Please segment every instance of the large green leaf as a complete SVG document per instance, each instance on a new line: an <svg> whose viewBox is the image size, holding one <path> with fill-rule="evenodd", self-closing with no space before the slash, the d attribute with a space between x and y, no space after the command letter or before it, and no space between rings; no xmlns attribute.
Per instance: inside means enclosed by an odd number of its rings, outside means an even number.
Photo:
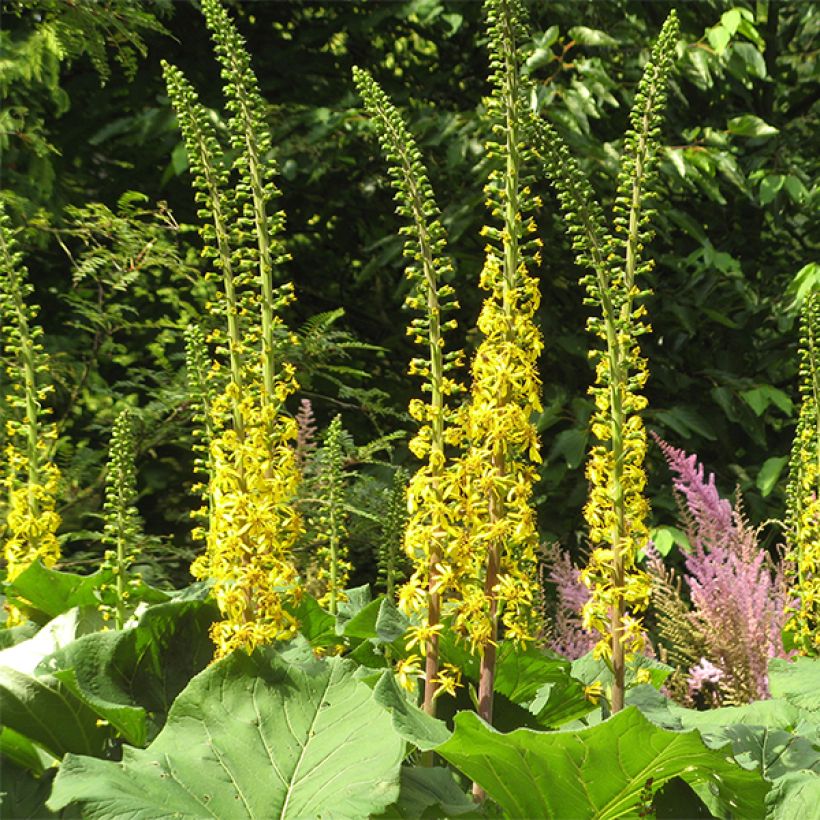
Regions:
<svg viewBox="0 0 820 820"><path fill-rule="evenodd" d="M339 637L336 632L336 620L330 613L326 612L312 596L305 594L293 612L298 622L301 634L309 641L311 646L316 647L333 646L339 644Z"/></svg>
<svg viewBox="0 0 820 820"><path fill-rule="evenodd" d="M793 731L806 714L796 706L783 699L772 699L754 702L740 706L733 706L701 711L685 708L669 699L649 685L643 685L627 691L626 704L635 706L654 723L664 728L679 730L697 728L705 737L721 731L724 727L736 725L749 725L772 730Z"/></svg>
<svg viewBox="0 0 820 820"><path fill-rule="evenodd" d="M369 585L366 584L361 586L345 590L345 600L338 602L338 612L336 618L336 628L337 634L344 634L346 625L371 603L371 595Z"/></svg>
<svg viewBox="0 0 820 820"><path fill-rule="evenodd" d="M538 690L534 699L528 706L529 711L534 714L539 724L546 728L556 728L585 716L595 709L596 705L586 696L584 684L567 674L563 679L546 683Z"/></svg>
<svg viewBox="0 0 820 820"><path fill-rule="evenodd" d="M529 704L544 684L551 682L555 683L565 681L570 675L570 662L565 659L546 653L531 645L517 648L513 642L504 641L500 644L497 657L494 689L518 704Z"/></svg>
<svg viewBox="0 0 820 820"><path fill-rule="evenodd" d="M641 802L641 793L651 777L653 789L678 776L693 786L708 786L724 806L745 817L762 816L768 785L757 772L746 769L727 758L726 751L708 748L697 732L672 732L651 724L636 708L629 707L599 725L578 731L536 732L523 728L503 736L470 711L457 714L455 734L436 751L477 783L511 816L554 818L574 817L619 818L634 812Z"/></svg>
<svg viewBox="0 0 820 820"><path fill-rule="evenodd" d="M363 640L369 639L379 643L392 643L404 635L411 622L385 597L381 597L369 603L344 625L344 637Z"/></svg>
<svg viewBox="0 0 820 820"><path fill-rule="evenodd" d="M627 665L625 679L626 688L630 688L636 685L640 674L648 676L649 683L657 689L662 686L672 671L672 667L640 654L631 659ZM603 659L595 659L593 651L587 654L573 661L571 667L573 677L588 685L599 682L607 689L611 688L613 675Z"/></svg>
<svg viewBox="0 0 820 820"><path fill-rule="evenodd" d="M6 627L4 621L0 626L0 651L16 645L34 636L38 630L37 624L29 622L13 627ZM0 596L0 607L4 602L6 596Z"/></svg>
<svg viewBox="0 0 820 820"><path fill-rule="evenodd" d="M815 772L792 772L778 779L775 783L767 797L768 818L772 820L807 820L816 816L818 806L820 806L820 779Z"/></svg>
<svg viewBox="0 0 820 820"><path fill-rule="evenodd" d="M35 775L42 775L46 767L52 765L54 760L34 744L26 737L7 726L2 726L0 730L0 758L13 762L20 767L29 770Z"/></svg>
<svg viewBox="0 0 820 820"><path fill-rule="evenodd" d="M88 607L75 607L55 617L28 639L0 651L0 667L8 667L24 673L33 673L42 660L49 655L70 644L83 635L95 632L102 626L103 622L96 608Z"/></svg>
<svg viewBox="0 0 820 820"><path fill-rule="evenodd" d="M398 800L377 817L382 818L395 818L402 820L412 818L437 818L458 816L465 817L482 817L479 808L455 781L452 770L439 767L401 767L401 790Z"/></svg>
<svg viewBox="0 0 820 820"><path fill-rule="evenodd" d="M87 818L129 817L134 820L150 818L297 818L322 816L363 817L379 812L396 800L399 792L399 770L405 742L393 729L390 714L375 702L370 688L353 677L353 664L336 657L302 666L289 665L268 648L247 656L238 652L213 665L195 678L173 704L166 726L146 750L125 749L121 764L72 755L65 758L48 805L54 810L77 803Z"/></svg>
<svg viewBox="0 0 820 820"><path fill-rule="evenodd" d="M67 752L95 755L102 755L107 747L110 734L107 728L98 725L98 714L73 692L70 687L52 675L34 676L6 667L0 667L0 712L3 724L39 744L55 757L60 757Z"/></svg>
<svg viewBox="0 0 820 820"><path fill-rule="evenodd" d="M35 562L25 569L7 588L8 600L36 619L40 612L52 618L74 607L97 606L99 602L99 590L102 585L112 581L112 572L100 570L90 575L80 575L44 567L40 562ZM168 599L169 595L159 590L141 584L133 599L151 602L160 602Z"/></svg>
<svg viewBox="0 0 820 820"><path fill-rule="evenodd" d="M573 665L570 661L532 646L518 647L511 641L502 641L499 645L496 661L494 723L497 727L511 729L523 726L553 728L588 714L595 706L584 697L584 682L573 675ZM463 677L476 686L478 682L479 658L459 641L444 632L440 644L442 660L455 665L462 670ZM468 708L465 700L461 706Z"/></svg>
<svg viewBox="0 0 820 820"><path fill-rule="evenodd" d="M392 671L385 669L373 690L375 700L391 714L395 731L404 738L422 750L430 750L444 742L451 734L444 723L419 709L414 703L410 703L406 695L397 683Z"/></svg>
<svg viewBox="0 0 820 820"><path fill-rule="evenodd" d="M207 630L218 614L213 604L202 600L182 598L149 607L134 626L121 631L100 632L82 637L43 660L38 671L52 673L87 702L100 716L114 725L130 743L141 745L160 728L173 701L195 675L212 660L213 648ZM146 711L150 716L146 725Z"/></svg>
<svg viewBox="0 0 820 820"><path fill-rule="evenodd" d="M766 779L775 783L766 799L768 815L774 818L798 816L791 809L812 789L805 779L816 779L820 771L820 752L816 745L816 725L806 718L807 713L788 701L780 698L754 702L740 706L698 711L679 706L647 685L628 692L627 700L638 707L653 723L671 729L697 729L708 746L718 749L730 743L735 759L744 765L756 767ZM707 806L717 811L721 808L712 794L698 786L698 790Z"/></svg>
<svg viewBox="0 0 820 820"><path fill-rule="evenodd" d="M791 661L776 659L771 660L769 664L769 680L770 690L773 697L783 697L794 705L814 715L815 720L820 721L820 658L798 657Z"/></svg>
<svg viewBox="0 0 820 820"><path fill-rule="evenodd" d="M96 593L100 586L111 579L111 575L101 571L85 576L60 571L44 567L40 562L35 562L25 569L9 586L7 592L10 601L16 605L26 609L33 609L46 614L52 618L76 606L96 606L99 602Z"/></svg>
<svg viewBox="0 0 820 820"><path fill-rule="evenodd" d="M45 804L49 796L55 773L55 769L50 769L41 776L35 776L31 772L3 759L2 764L2 792L0 792L0 816L17 820L43 820L54 817L80 817L73 812L55 814L48 810Z"/></svg>

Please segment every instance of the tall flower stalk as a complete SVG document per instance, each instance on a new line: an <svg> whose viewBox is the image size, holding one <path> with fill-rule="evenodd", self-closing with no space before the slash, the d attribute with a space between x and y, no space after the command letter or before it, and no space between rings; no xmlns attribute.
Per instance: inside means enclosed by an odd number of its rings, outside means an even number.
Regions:
<svg viewBox="0 0 820 820"><path fill-rule="evenodd" d="M588 292L588 303L600 311L588 321L588 330L603 343L591 355L596 365L595 382L591 390L596 407L590 424L595 442L586 468L591 490L585 512L593 551L582 577L592 594L584 610L584 623L602 635L595 652L611 664L613 673L612 711L623 709L626 662L643 647L642 627L638 615L647 606L651 588L649 577L636 566L637 553L648 541L648 505L644 494L646 435L640 414L647 404L642 392L648 373L645 359L641 355L638 338L649 331L642 300L649 293L638 284L651 269L653 260L644 260L643 250L653 237L650 205L668 80L678 33L678 18L673 10L667 18L644 71L636 93L619 170L611 232L586 177L553 127L542 119L531 120L532 134L547 174L555 186L579 264L591 271L582 281Z"/></svg>
<svg viewBox="0 0 820 820"><path fill-rule="evenodd" d="M439 685L452 689L454 670L442 670L439 665L438 636L442 626L442 602L459 591L459 579L463 573L464 552L456 548L458 537L457 507L453 502L459 492L457 476L447 458L446 445L458 443L451 398L461 390L458 384L449 374L463 356L459 350L446 351L445 332L455 327L455 319L444 320L445 314L456 307L453 288L448 284L453 268L446 250L446 234L419 150L399 112L368 72L354 67L354 79L390 165L398 213L408 221L402 232L405 237L406 274L412 285L405 305L416 314L409 325L408 335L425 348L426 356L412 359L409 373L422 377L429 400L413 399L409 411L420 426L409 447L423 465L410 480L406 493L409 512L404 538L405 549L416 569L399 594L400 607L409 615L423 614L422 623L411 628L410 645L418 647L425 657L424 709L430 714L435 714L435 700ZM405 663L412 667L419 656L413 656Z"/></svg>
<svg viewBox="0 0 820 820"><path fill-rule="evenodd" d="M492 90L487 109L492 134L486 145L487 156L496 162L485 188L486 204L494 221L481 231L487 242L480 284L487 293L477 324L483 336L473 360L471 394L463 417L467 450L463 465L466 484L465 525L468 535L469 574L453 621L456 631L464 635L481 654L477 711L486 721L492 722L496 648L502 626L506 636L520 642L532 639L537 564L535 518L530 502L540 444L531 419L541 408L537 361L544 344L533 319L540 303L538 286L529 269L540 265L539 240L533 236L537 227L529 212L540 203L530 192L531 177L526 167L533 158L525 140L524 128L527 99L519 77L520 57L517 44L525 38L523 9L516 0L490 0L484 5L488 24Z"/></svg>
<svg viewBox="0 0 820 820"><path fill-rule="evenodd" d="M114 584L103 588L101 609L104 619L108 620L113 615L115 629L122 629L132 608L130 600L134 589L139 583L139 578L130 574L131 568L140 551L141 523L135 504L137 496L135 460L135 445L131 412L127 407L117 417L112 432L106 481L104 509L104 541L110 548L105 555L103 566L111 570L114 577Z"/></svg>
<svg viewBox="0 0 820 820"><path fill-rule="evenodd" d="M336 415L323 435L323 445L301 464L302 480L302 492L300 500L304 506L305 533L301 564L309 591L317 596L320 604L328 608L331 614L337 615L339 601L346 601L344 592L352 566L348 559L347 539L349 510L347 480L345 469L347 435L340 416ZM312 422L312 413L309 419L302 413L302 424ZM304 441L305 426L300 426L300 436Z"/></svg>
<svg viewBox="0 0 820 820"><path fill-rule="evenodd" d="M795 648L800 654L813 655L820 653L820 292L815 291L806 296L801 313L799 363L801 406L791 454L789 482L787 492L787 508L790 584L796 599L788 609L789 618L786 625L786 632Z"/></svg>
<svg viewBox="0 0 820 820"><path fill-rule="evenodd" d="M398 467L394 473L391 487L386 490L386 502L377 557L378 561L378 580L384 587L386 596L390 601L394 600L397 580L402 577L402 565L401 554L408 517L406 500L408 479L407 470Z"/></svg>
<svg viewBox="0 0 820 820"><path fill-rule="evenodd" d="M0 316L2 360L11 388L4 400L10 414L6 420L5 445L0 473L8 504L4 521L0 521L0 534L3 538L3 552L7 569L7 580L12 581L32 563L39 560L49 567L59 559L60 551L56 533L61 518L55 509L61 474L51 458L57 435L55 425L48 420L48 411L45 405L52 388L46 379L48 364L42 345L42 329L37 323L37 311L30 301L33 290L16 244L9 219L0 207ZM21 612L11 606L8 610L7 625L12 626L25 620Z"/></svg>
<svg viewBox="0 0 820 820"><path fill-rule="evenodd" d="M277 382L277 341L281 335L281 320L277 313L281 296L276 293L273 282L275 268L289 259L281 238L284 229L285 213L272 207L281 194L275 184L276 166L267 156L272 148L269 129L262 116L266 107L250 64L250 58L244 41L218 0L202 0L202 10L211 33L217 57L220 63L229 113L228 128L231 148L238 153L233 167L240 180L234 191L237 225L244 241L237 243L236 250L239 266L257 270L259 290L259 312L261 316L262 396L263 403L275 403L280 386Z"/></svg>
<svg viewBox="0 0 820 820"><path fill-rule="evenodd" d="M206 552L192 564L193 575L211 579L223 619L211 628L218 656L293 636L297 626L291 610L301 594L301 582L291 557L302 524L294 504L300 473L292 443L297 437L296 421L284 413L284 401L298 389L292 364L282 361L282 342L290 337L280 313L293 298L291 286L273 287L274 267L287 258L280 235L284 224L283 214L271 207L278 194L273 181L275 167L267 157L271 142L261 115L264 107L242 38L217 0L204 0L202 6L222 69L230 117L227 125L235 159L230 169L205 110L182 72L167 63L163 65L168 91L184 137L200 211L205 252L222 276L219 302L210 306L212 316L225 322L227 333L215 328L208 337L216 353L207 381L214 388L208 400L209 478L206 495L208 528L199 532L206 539ZM221 363L225 358L229 364L227 375Z"/></svg>

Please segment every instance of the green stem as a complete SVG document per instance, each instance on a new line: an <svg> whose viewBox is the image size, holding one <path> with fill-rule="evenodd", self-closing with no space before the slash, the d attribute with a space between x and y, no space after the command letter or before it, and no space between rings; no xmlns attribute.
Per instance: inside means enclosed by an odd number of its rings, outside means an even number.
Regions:
<svg viewBox="0 0 820 820"><path fill-rule="evenodd" d="M263 401L267 404L273 403L275 395L276 367L274 337L274 298L273 294L270 227L266 207L262 165L256 133L256 122L252 109L252 105L241 82L233 82L233 88L240 111L252 198L254 218L259 255L259 276L261 295L263 380ZM242 77L242 67L234 61L232 69L236 77Z"/></svg>
<svg viewBox="0 0 820 820"><path fill-rule="evenodd" d="M116 591L117 597L115 617L115 626L117 630L122 630L126 620L126 614L125 593L127 588L126 575L127 547L125 535L125 522L123 518L125 500L120 493L118 506L117 528Z"/></svg>
<svg viewBox="0 0 820 820"><path fill-rule="evenodd" d="M334 617L337 613L337 596L338 574L338 551L339 543L338 524L336 510L338 502L336 495L335 488L332 488L330 502L330 551L331 555L330 578L330 612Z"/></svg>
<svg viewBox="0 0 820 820"><path fill-rule="evenodd" d="M35 517L40 513L34 492L34 486L40 484L40 452L39 405L37 385L37 366L34 347L30 332L20 279L12 264L10 250L7 244L4 231L0 231L3 255L7 258L12 282L11 289L17 321L24 382L29 493L28 498L29 508Z"/></svg>

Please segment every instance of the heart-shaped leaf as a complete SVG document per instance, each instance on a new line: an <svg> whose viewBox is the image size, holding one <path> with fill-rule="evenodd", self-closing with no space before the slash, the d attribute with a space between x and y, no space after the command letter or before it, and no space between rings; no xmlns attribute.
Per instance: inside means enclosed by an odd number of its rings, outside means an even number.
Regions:
<svg viewBox="0 0 820 820"><path fill-rule="evenodd" d="M355 679L353 665L338 657L299 666L289 664L269 648L247 656L238 652L213 665L194 678L172 707L166 726L146 750L125 749L121 764L69 754L61 767L48 805L53 811L77 803L86 818L130 817L137 818L197 817L240 818L364 817L377 813L396 800L399 792L399 773L405 742L393 729L390 713L375 702L369 686Z"/></svg>

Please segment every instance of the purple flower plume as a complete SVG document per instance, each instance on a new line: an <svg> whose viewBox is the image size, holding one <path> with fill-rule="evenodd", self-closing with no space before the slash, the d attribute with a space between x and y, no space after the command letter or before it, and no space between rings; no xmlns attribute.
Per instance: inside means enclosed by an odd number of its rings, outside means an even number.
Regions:
<svg viewBox="0 0 820 820"><path fill-rule="evenodd" d="M698 668L691 670L690 689L698 689L706 679L704 670L719 670L721 674L707 679L717 686L728 702L744 702L769 696L767 668L769 658L786 656L780 635L786 619L784 612L787 598L782 566L772 567L772 561L758 543L757 532L748 524L739 510L718 495L713 474L706 476L696 457L673 447L656 437L674 476L674 487L685 503L685 524L692 551L685 559L685 577L692 601L691 622L705 638L707 653Z"/></svg>
<svg viewBox="0 0 820 820"><path fill-rule="evenodd" d="M304 468L306 461L316 448L315 436L317 431L316 421L310 399L303 398L295 417L297 424L297 440L295 450L299 467Z"/></svg>
<svg viewBox="0 0 820 820"><path fill-rule="evenodd" d="M555 652L573 660L579 658L591 650L597 642L597 636L590 631L583 628L581 612L589 597L590 593L580 580L580 571L573 563L568 553L563 552L556 543L545 548L545 556L549 565L549 571L546 578L555 585L557 599L552 626L552 635L549 646Z"/></svg>

